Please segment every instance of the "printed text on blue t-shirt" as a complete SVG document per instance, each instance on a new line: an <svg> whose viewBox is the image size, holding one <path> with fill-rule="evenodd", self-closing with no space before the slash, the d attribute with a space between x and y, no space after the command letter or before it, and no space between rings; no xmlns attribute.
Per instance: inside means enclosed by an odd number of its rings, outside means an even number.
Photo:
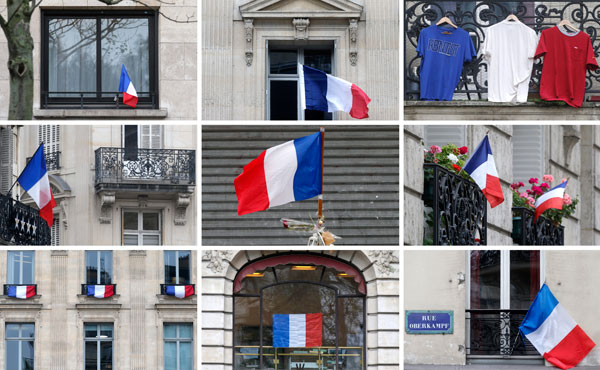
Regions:
<svg viewBox="0 0 600 370"><path fill-rule="evenodd" d="M460 45L455 43L434 39L428 39L428 50L452 57L456 55Z"/></svg>

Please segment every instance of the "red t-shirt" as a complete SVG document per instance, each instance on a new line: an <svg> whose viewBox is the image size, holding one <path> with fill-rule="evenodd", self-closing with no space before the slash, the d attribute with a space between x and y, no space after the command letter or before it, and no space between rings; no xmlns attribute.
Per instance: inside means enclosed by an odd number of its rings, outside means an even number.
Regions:
<svg viewBox="0 0 600 370"><path fill-rule="evenodd" d="M598 68L590 38L586 33L580 31L576 33L568 34L563 33L557 26L542 31L535 55L535 59L544 56L540 88L540 95L542 99L552 101L561 100L574 107L580 107L584 99L587 69L593 70Z"/></svg>

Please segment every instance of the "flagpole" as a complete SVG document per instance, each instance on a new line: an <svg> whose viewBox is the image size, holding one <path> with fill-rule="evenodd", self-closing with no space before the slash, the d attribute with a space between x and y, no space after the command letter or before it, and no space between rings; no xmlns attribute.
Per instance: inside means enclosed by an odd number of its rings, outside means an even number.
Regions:
<svg viewBox="0 0 600 370"><path fill-rule="evenodd" d="M15 185L18 181L18 180L25 170L29 164L28 162L17 178L17 180L15 180L7 192L7 194L8 196ZM37 153L40 149L44 143L45 142L41 142L31 158L33 158Z"/></svg>
<svg viewBox="0 0 600 370"><path fill-rule="evenodd" d="M323 179L324 157L324 140L325 128L323 125L320 129L321 139L321 194L319 194L318 199L318 220L322 222L323 216L322 208L323 196Z"/></svg>

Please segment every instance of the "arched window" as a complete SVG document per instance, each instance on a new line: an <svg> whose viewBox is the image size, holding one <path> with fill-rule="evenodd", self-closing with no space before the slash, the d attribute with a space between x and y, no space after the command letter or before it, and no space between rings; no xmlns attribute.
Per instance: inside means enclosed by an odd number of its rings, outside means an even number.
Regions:
<svg viewBox="0 0 600 370"><path fill-rule="evenodd" d="M322 255L290 253L272 256L251 262L241 269L234 280L233 299L233 339L234 343L233 360L235 370L258 369L333 369L340 370L365 368L365 308L366 286L363 276L356 268L336 258ZM319 328L322 342L318 347L304 346L274 347L274 337L280 334L273 332L273 318L274 314L287 315L297 315L302 318L304 314L322 314L322 324Z"/></svg>

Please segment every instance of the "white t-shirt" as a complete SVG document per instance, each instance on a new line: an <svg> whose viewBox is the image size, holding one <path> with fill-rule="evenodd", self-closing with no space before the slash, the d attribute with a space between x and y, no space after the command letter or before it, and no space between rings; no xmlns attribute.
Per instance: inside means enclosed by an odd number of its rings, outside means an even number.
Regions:
<svg viewBox="0 0 600 370"><path fill-rule="evenodd" d="M505 20L488 28L485 32L485 40L481 51L483 56L488 62L488 100L494 102L526 102L533 65L533 60L539 38L533 29L520 22Z"/></svg>

